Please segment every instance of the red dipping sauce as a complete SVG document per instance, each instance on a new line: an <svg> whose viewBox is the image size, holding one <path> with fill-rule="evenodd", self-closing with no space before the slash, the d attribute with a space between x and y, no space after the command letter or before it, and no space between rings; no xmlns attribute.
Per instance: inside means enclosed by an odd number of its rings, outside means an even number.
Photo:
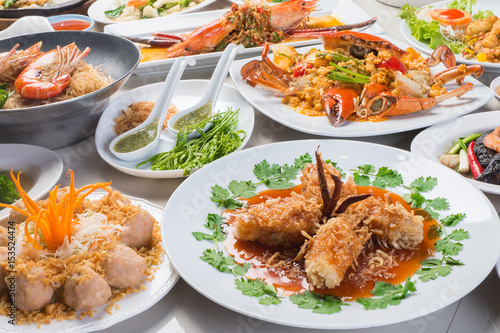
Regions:
<svg viewBox="0 0 500 333"><path fill-rule="evenodd" d="M72 30L82 31L89 27L90 23L85 21L79 20L65 20L67 21L56 22L51 24L54 30L59 31L74 31Z"/></svg>

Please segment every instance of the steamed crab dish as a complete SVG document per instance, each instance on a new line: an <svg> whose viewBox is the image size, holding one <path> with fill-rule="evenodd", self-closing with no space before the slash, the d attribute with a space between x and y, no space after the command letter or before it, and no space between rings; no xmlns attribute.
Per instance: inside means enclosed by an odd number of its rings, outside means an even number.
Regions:
<svg viewBox="0 0 500 333"><path fill-rule="evenodd" d="M271 195L265 192L250 200L247 206L228 213L229 224L233 239L224 242L229 253L239 262L252 262L253 267L249 272L251 278L261 278L275 285L280 292L286 295L304 290L333 290L332 294L337 296L356 297L351 291L345 293L336 289L346 283L362 289L379 279L407 279L399 275L397 266L411 267L414 273L419 267L419 261L433 254L433 249L427 240L425 230L432 223L408 207L400 197L388 191L377 191L356 185L351 177L344 183L340 178L340 172L330 164L323 161L320 154L316 151L316 163L306 165L300 178L301 183L289 193ZM297 287L294 280L300 280ZM416 259L414 265L408 263Z"/></svg>
<svg viewBox="0 0 500 333"><path fill-rule="evenodd" d="M452 91L447 91L445 83L456 80L462 85L464 76L473 75L478 78L483 72L483 68L478 65L467 66L463 65L456 66L455 58L452 52L445 46L439 46L429 59L424 59L418 52L411 48L404 50L381 38L367 34L349 31L341 31L321 34L324 50L314 48L301 55L292 46L276 45L272 47L274 55L272 61L266 56L270 48L264 47L261 60L254 60L244 65L241 70L242 79L252 86L258 86L283 95L283 103L304 114L311 116L327 116L333 126L339 126L346 120L355 121L367 120L376 121L429 109L444 100L463 95L472 89L472 83L464 84ZM448 69L436 74L431 74L430 67L435 66L442 62Z"/></svg>
<svg viewBox="0 0 500 333"><path fill-rule="evenodd" d="M71 185L67 188L51 190L48 200L32 201L19 185L18 178L13 177L23 199L14 205L3 205L12 209L8 230L0 226L0 294L2 301L0 310L3 315L8 315L8 303L17 307L16 324L48 324L52 320L74 319L78 317L92 316L99 306L107 304L109 313L114 302L131 292L137 292L145 288L144 281L152 279L155 268L161 261L163 250L160 243L159 224L149 212L131 203L130 199L109 188L110 183L98 183L75 189L71 171ZM99 188L109 192L98 200L90 200L86 197ZM11 247L7 248L7 238L15 236L15 250ZM15 288L6 287L14 280Z"/></svg>

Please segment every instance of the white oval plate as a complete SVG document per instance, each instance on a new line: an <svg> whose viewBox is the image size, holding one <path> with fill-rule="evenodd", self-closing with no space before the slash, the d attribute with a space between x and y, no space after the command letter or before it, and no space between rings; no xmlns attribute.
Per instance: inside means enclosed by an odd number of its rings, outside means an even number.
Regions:
<svg viewBox="0 0 500 333"><path fill-rule="evenodd" d="M154 32L163 32L173 34L189 33L203 25L221 17L229 10L227 9L188 14L181 16L160 18L152 20L145 20L104 26L104 32L130 37L135 37L150 38ZM350 0L320 0L318 10L313 13L312 16L321 16L333 14L337 15L341 21L347 24L352 23L357 23L371 19L373 16L368 15L364 10ZM168 72L175 59L166 59L162 60L154 61L140 63L134 71L135 75L144 75ZM197 62L195 66L188 67L187 70L202 68L213 67L217 64L222 52L213 52L193 56ZM253 47L245 49L237 58L241 58L258 55L262 52L262 47ZM373 34L380 34L384 33L384 29L377 23L362 31ZM302 46L317 43L317 40L306 40L288 43L295 46Z"/></svg>
<svg viewBox="0 0 500 333"><path fill-rule="evenodd" d="M85 317L81 320L75 319L76 320L53 321L47 325L41 325L39 329L34 325L24 325L16 326L8 324L8 318L1 316L0 323L0 332L23 332L30 333L34 332L43 333L82 333L105 329L113 325L130 318L150 308L168 293L174 286L178 280L179 276L173 267L166 255L162 255L162 260L154 274L155 278L151 281L145 281L146 290L135 293L131 293L114 304L120 305L118 309L113 308L111 314L106 312L107 303L96 308L97 311L93 317ZM163 208L148 201L143 199L130 196L127 196L133 205L138 205L149 212L160 224L162 229L161 217L163 212ZM89 195L88 199L95 200L100 198L107 192L101 191L97 191Z"/></svg>
<svg viewBox="0 0 500 333"><path fill-rule="evenodd" d="M338 127L333 127L326 117L311 117L299 113L282 103L282 95L256 87L252 87L243 81L240 71L244 65L254 59L260 59L260 57L234 61L230 69L230 75L239 91L246 100L258 110L270 118L288 127L302 132L324 136L337 137L363 137L397 133L429 126L473 111L487 103L494 96L490 89L474 78L468 77L464 81L474 83L474 89L459 98L452 98L441 103L428 110L402 116L394 117L388 120L380 122L346 122ZM387 37L382 37L406 50L407 45ZM449 91L459 87L453 82L446 85ZM303 53L313 47L298 48L298 53ZM445 68L441 66L431 69L431 72L437 72ZM321 45L314 47L322 49Z"/></svg>
<svg viewBox="0 0 500 333"><path fill-rule="evenodd" d="M411 152L424 157L435 162L439 163L439 157L447 152L456 142L457 138L467 136L471 134L488 131L500 126L500 111L486 111L488 112L477 113L458 118L452 121L436 125L426 129L418 134L413 140L411 144ZM469 178L466 178L474 185L484 192L500 195L500 185L491 184L474 180Z"/></svg>
<svg viewBox="0 0 500 333"><path fill-rule="evenodd" d="M109 144L116 136L113 131L114 119L121 114L121 110L125 110L131 103L142 101L156 101L162 82L139 87L120 96L111 103L102 114L97 127L95 137L96 146L99 154L106 162L115 168L125 173L136 176L148 178L176 178L183 177L183 170L171 170L159 171L151 170L149 165L143 165L137 169L136 166L141 161L133 162L127 162L119 159L113 155L109 149ZM244 130L246 134L244 141L238 150L242 149L248 142L252 133L254 125L254 110L240 95L234 87L224 84L221 90L217 104L215 106L215 110L225 111L229 106L235 109L240 109L238 129ZM172 103L178 107L179 111L195 105L204 93L208 84L209 80L181 80L178 85ZM161 152L167 151L173 148L175 144L175 137L168 130L164 130L161 135L161 141L157 148L151 155Z"/></svg>
<svg viewBox="0 0 500 333"><path fill-rule="evenodd" d="M96 0L88 9L88 16L92 18L97 22L104 24L115 24L124 23L128 21L119 21L109 18L105 15L104 11L111 10L117 8L114 5L115 0ZM175 13L169 14L166 16L161 17L168 17L177 15L184 14L200 10L216 1L217 0L204 0L204 1L192 7L187 8ZM159 19L157 18L150 18L149 20Z"/></svg>
<svg viewBox="0 0 500 333"><path fill-rule="evenodd" d="M434 50L429 47L428 44L421 42L417 40L412 36L409 28L407 24L404 20L401 20L400 31L403 36L410 45L416 49L427 54L431 54ZM493 72L497 73L500 72L500 63L482 62L476 61L478 60L465 59L459 54L455 54L456 59L458 63L463 63L469 65L474 65L478 64L483 66L487 72ZM497 0L477 0L476 4L473 7L473 12L475 13L479 10L492 10L495 15L500 15L500 2ZM436 8L445 8L445 4L450 1L441 1L427 5Z"/></svg>
<svg viewBox="0 0 500 333"><path fill-rule="evenodd" d="M203 168L184 181L170 197L163 215L164 231L168 231L163 236L168 256L183 279L202 294L218 304L240 313L266 321L289 326L325 329L345 329L362 328L402 322L431 313L457 301L475 288L489 275L500 254L500 221L494 208L485 195L462 177L445 167L404 150L368 143L343 140L306 140L284 142L250 148L223 158ZM299 308L285 298L280 305L260 305L257 298L245 296L235 288L234 276L229 273L221 273L199 258L205 249L214 247L213 243L206 241L196 241L191 232L204 232L207 214L221 212L210 199L212 186L216 184L226 188L231 180L244 181L256 181L253 171L254 165L265 159L271 164L293 164L296 158L308 152L312 157L318 145L324 158L336 162L345 172L366 163L398 170L403 176L404 183L408 184L418 177L438 177L438 184L432 191L424 193L426 198L447 197L451 209L441 212L441 217L457 213L464 213L468 216L454 228L463 228L469 232L470 238L463 241L463 250L455 257L466 265L454 268L449 275L424 283L415 277L417 290L397 306L390 306L384 310L367 311L357 302L344 307L339 313L328 315L316 314L309 310ZM398 188L391 191L401 195L408 192ZM259 186L258 191L265 189Z"/></svg>
<svg viewBox="0 0 500 333"><path fill-rule="evenodd" d="M33 187L28 191L28 195L35 200L39 199L49 191L58 182L63 170L63 163L60 157L55 153L48 149L34 145L20 144L0 144L0 171L6 171L10 172L11 168L15 171L21 171L25 174L32 176L34 179ZM10 213L10 209L6 208L0 211L0 221L5 221Z"/></svg>

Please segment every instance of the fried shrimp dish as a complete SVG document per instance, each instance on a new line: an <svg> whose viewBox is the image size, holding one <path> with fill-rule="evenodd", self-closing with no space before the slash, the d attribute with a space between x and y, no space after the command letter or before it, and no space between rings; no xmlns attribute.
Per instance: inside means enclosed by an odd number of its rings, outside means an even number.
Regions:
<svg viewBox="0 0 500 333"><path fill-rule="evenodd" d="M22 198L14 205L1 205L12 209L9 219L9 230L0 226L0 314L10 316L12 307L16 307L15 324L49 324L53 320L61 321L93 316L96 312L104 310L111 314L116 301L132 293L146 289L145 282L151 281L164 253L161 241L159 224L149 212L131 203L130 199L109 187L110 183L97 183L75 189L73 174L70 169L71 183L69 187L52 189L47 200L33 201L20 186L19 177L12 176ZM87 197L98 188L108 192L99 199L91 200ZM11 259L12 251L13 242L15 246L15 257Z"/></svg>
<svg viewBox="0 0 500 333"><path fill-rule="evenodd" d="M81 51L78 46L74 43L45 52L41 51L42 41L24 50L18 50L18 43L9 51L0 53L0 84L1 90L0 106L4 109L17 109L49 104L74 98L96 91L107 86L112 83L112 79L100 70L101 69L83 61L83 59L92 51L88 47Z"/></svg>
<svg viewBox="0 0 500 333"><path fill-rule="evenodd" d="M404 50L384 39L370 34L350 31L322 33L323 50L314 48L302 54L298 53L293 47L285 45L274 45L272 62L267 55L269 47L265 46L262 53L262 60L254 60L244 65L240 72L243 80L253 87L257 86L284 95L282 102L300 113L310 116L326 116L333 126L341 126L345 120L354 121L377 121L427 110L447 99L461 96L472 89L472 83L463 84L464 77L470 75L479 77L485 69L478 65L456 65L455 57L448 47L440 45L429 59L425 59L421 54L411 48ZM445 84L456 79L462 86L448 92ZM430 68L441 63L448 69L432 75Z"/></svg>
<svg viewBox="0 0 500 333"><path fill-rule="evenodd" d="M275 286L280 295L293 295L308 290L339 297L346 301L352 301L359 297L371 297L370 291L378 280L392 283L400 283L419 270L421 261L433 255L434 251L433 243L427 237L427 229L436 222L414 210L397 194L377 188L356 185L350 176L345 183L340 178L340 172L329 163L325 163L317 150L315 164L307 164L302 171L299 185L289 190L266 190L247 200L247 205L239 209L226 211L224 215L229 223L228 237L224 243L229 254L240 264L248 263L252 264L245 277L252 279L260 279Z"/></svg>

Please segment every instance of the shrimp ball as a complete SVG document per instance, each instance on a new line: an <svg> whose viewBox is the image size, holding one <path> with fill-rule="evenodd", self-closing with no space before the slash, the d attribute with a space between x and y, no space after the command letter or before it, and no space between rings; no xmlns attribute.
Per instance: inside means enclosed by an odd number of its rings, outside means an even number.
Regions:
<svg viewBox="0 0 500 333"><path fill-rule="evenodd" d="M54 292L54 290L47 278L46 274L43 268L32 262L25 263L16 266L17 272L15 286L15 302L17 309L25 311L34 311L42 309L51 302Z"/></svg>
<svg viewBox="0 0 500 333"><path fill-rule="evenodd" d="M7 248L3 246L4 247L0 247L0 295L8 290L7 281L6 283L5 279L8 275L8 273L6 269L8 257L8 250Z"/></svg>
<svg viewBox="0 0 500 333"><path fill-rule="evenodd" d="M1 226L0 227L0 246L7 246L8 244L8 230L5 228Z"/></svg>
<svg viewBox="0 0 500 333"><path fill-rule="evenodd" d="M102 264L105 277L110 286L117 288L124 288L136 286L142 278L147 267L146 260L135 252L134 250L127 246L120 244L111 249Z"/></svg>
<svg viewBox="0 0 500 333"><path fill-rule="evenodd" d="M111 289L106 280L88 266L84 266L78 268L65 282L63 294L64 302L76 311L86 311L101 305L105 303L112 295Z"/></svg>
<svg viewBox="0 0 500 333"><path fill-rule="evenodd" d="M141 247L147 247L151 241L152 237L154 222L154 218L148 211L142 210L137 213L131 217L123 224L124 228L120 235L121 242L128 246L140 248Z"/></svg>

